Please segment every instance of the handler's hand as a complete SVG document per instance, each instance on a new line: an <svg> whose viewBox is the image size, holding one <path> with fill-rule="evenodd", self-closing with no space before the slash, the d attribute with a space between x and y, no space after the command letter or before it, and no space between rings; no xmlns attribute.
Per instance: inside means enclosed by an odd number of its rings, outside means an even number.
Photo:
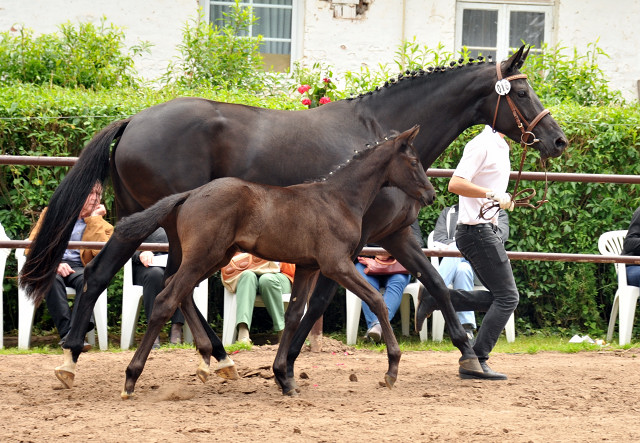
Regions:
<svg viewBox="0 0 640 443"><path fill-rule="evenodd" d="M65 277L75 272L70 266L68 263L60 263L58 266L57 270L57 274L63 277Z"/></svg>
<svg viewBox="0 0 640 443"><path fill-rule="evenodd" d="M513 211L515 204L512 200L510 193L496 193L491 191L486 193L486 197L494 201L498 202L500 208L506 210Z"/></svg>

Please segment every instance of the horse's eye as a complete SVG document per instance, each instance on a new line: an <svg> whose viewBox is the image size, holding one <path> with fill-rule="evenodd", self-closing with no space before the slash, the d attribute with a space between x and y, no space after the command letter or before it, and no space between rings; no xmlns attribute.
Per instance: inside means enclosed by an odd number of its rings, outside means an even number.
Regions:
<svg viewBox="0 0 640 443"><path fill-rule="evenodd" d="M518 96L518 97L522 98L526 96L526 91L522 90L521 90L520 91L519 90L517 94Z"/></svg>
<svg viewBox="0 0 640 443"><path fill-rule="evenodd" d="M410 164L411 164L412 167L416 167L418 164L417 160L412 160Z"/></svg>

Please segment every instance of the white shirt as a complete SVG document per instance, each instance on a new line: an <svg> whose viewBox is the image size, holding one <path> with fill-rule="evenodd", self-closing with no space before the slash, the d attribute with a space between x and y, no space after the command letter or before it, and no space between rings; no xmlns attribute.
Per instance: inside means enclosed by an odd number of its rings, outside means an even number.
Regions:
<svg viewBox="0 0 640 443"><path fill-rule="evenodd" d="M488 188L498 193L506 192L509 180L510 170L509 144L497 133L493 132L490 126L485 126L485 129L465 146L462 157L453 175L466 179L477 185ZM475 198L459 196L459 209L458 224L472 225L489 222L498 225L498 210L492 219L486 220L478 216L483 205L491 200L484 198Z"/></svg>

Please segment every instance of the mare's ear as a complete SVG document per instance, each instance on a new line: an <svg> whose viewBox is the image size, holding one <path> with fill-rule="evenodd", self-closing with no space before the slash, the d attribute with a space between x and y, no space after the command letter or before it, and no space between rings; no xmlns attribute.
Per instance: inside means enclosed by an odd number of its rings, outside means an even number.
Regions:
<svg viewBox="0 0 640 443"><path fill-rule="evenodd" d="M522 45L517 52L513 54L510 58L503 63L502 67L505 73L510 73L519 69L524 63L529 52L529 48L527 48L526 54L524 51L526 45Z"/></svg>

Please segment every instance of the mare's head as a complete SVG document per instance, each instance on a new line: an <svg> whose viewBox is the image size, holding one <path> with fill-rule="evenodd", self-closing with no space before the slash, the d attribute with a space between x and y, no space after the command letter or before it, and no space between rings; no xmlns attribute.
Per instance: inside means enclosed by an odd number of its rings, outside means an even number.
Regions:
<svg viewBox="0 0 640 443"><path fill-rule="evenodd" d="M435 190L427 177L419 158L414 148L412 143L419 131L419 126L417 125L412 128L386 141L385 144L392 144L394 153L386 167L386 176L389 185L398 187L410 197L419 201L423 206L432 204L435 197Z"/></svg>
<svg viewBox="0 0 640 443"><path fill-rule="evenodd" d="M486 72L491 77L490 82L495 86L495 90L484 103L493 116L493 122L488 122L495 130L504 134L517 142L523 142L538 150L542 158L559 157L568 144L565 134L557 123L543 106L527 80L525 74L521 74L519 70L523 65L529 53L529 49L523 46L507 60L497 64L492 72Z"/></svg>

